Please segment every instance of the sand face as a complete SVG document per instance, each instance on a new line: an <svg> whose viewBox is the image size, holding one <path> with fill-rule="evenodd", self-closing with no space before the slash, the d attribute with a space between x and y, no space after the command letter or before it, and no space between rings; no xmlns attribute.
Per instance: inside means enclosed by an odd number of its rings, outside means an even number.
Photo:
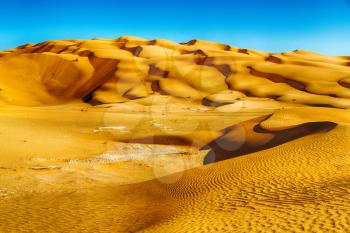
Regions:
<svg viewBox="0 0 350 233"><path fill-rule="evenodd" d="M0 53L0 194L0 232L249 232L345 232L350 227L349 144L350 70L348 57L333 57L306 51L300 51L272 54L199 40L194 40L181 44L161 39L151 41L133 37L123 37L113 40L99 39L50 41L38 44L30 44Z"/></svg>
<svg viewBox="0 0 350 233"><path fill-rule="evenodd" d="M196 40L181 44L165 40L148 41L140 38L122 37L114 40L96 39L92 40L49 41L38 44L28 44L2 54L0 58L0 69L1 83L0 101L4 104L30 106L54 105L80 100L96 105L123 102L158 95L165 95L182 98L192 103L201 103L207 106L217 106L252 101L255 97L273 99L281 103L292 105L327 106L347 109L350 105L349 59L345 57L333 57L306 51L297 51L278 54L272 54L246 49L240 49L225 45Z"/></svg>

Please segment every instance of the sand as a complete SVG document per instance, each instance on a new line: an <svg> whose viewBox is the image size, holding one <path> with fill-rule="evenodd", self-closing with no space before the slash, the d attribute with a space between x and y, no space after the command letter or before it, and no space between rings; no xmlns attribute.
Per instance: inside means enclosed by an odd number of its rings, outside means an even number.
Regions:
<svg viewBox="0 0 350 233"><path fill-rule="evenodd" d="M349 137L350 131L350 61L348 57L328 56L304 50L274 54L205 41L195 40L180 44L163 39L151 40L127 36L116 39L70 40L49 41L38 44L28 44L0 53L0 228L0 232L326 232L346 232L350 227L350 169Z"/></svg>

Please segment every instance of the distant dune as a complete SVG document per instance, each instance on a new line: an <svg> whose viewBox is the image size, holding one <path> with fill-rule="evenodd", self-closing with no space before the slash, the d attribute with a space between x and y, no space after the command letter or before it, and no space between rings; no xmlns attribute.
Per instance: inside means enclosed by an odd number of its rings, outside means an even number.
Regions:
<svg viewBox="0 0 350 233"><path fill-rule="evenodd" d="M81 100L94 105L116 103L157 95L168 95L215 107L234 104L243 100L248 101L255 97L262 98L269 98L282 103L343 108L350 108L350 59L346 57L327 56L309 51L299 50L277 54L266 53L254 50L236 48L228 45L198 40L194 40L180 44L163 39L149 40L127 36L111 40L102 39L84 40L65 40L49 41L38 44L29 44L0 53L0 103L32 106L62 104L70 101Z"/></svg>
<svg viewBox="0 0 350 233"><path fill-rule="evenodd" d="M350 56L328 56L304 50L274 54L205 41L195 40L180 44L163 39L151 40L126 36L117 39L59 40L24 45L0 53L0 143L0 228L0 232L319 232L348 232L350 225Z"/></svg>

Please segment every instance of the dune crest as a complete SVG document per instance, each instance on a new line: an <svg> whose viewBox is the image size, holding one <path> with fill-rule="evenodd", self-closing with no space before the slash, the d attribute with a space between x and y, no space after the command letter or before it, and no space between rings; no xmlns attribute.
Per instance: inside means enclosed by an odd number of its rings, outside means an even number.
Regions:
<svg viewBox="0 0 350 233"><path fill-rule="evenodd" d="M350 72L349 61L346 57L326 56L321 54L300 50L278 54L267 53L253 50L236 48L231 46L207 41L195 40L180 44L163 39L147 40L140 38L125 36L117 39L69 40L49 41L37 44L27 44L1 53L0 60L1 89L0 103L29 106L54 105L75 101L83 101L94 105L118 103L156 95L167 95L185 99L200 104L217 107L243 101L248 101L252 98L269 98L285 103L315 106L326 106L340 108L350 108ZM32 78L21 78L28 75Z"/></svg>
<svg viewBox="0 0 350 233"><path fill-rule="evenodd" d="M268 149L311 134L319 132L327 132L335 128L337 124L333 122L309 122L289 127L283 129L271 130L263 128L261 125L268 117L262 120L259 118L244 122L238 125L232 126L224 130L224 134L202 148L203 149L211 149L204 160L204 164L207 164L224 160Z"/></svg>

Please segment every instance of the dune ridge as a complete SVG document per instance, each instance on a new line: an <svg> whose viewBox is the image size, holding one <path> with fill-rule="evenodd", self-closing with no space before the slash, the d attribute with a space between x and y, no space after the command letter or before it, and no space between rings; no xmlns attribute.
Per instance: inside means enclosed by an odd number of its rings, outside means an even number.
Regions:
<svg viewBox="0 0 350 233"><path fill-rule="evenodd" d="M252 98L269 98L285 103L315 106L326 106L340 108L349 108L350 104L350 70L348 57L328 56L304 50L274 54L205 41L195 40L180 44L163 39L151 40L128 36L124 36L117 39L69 40L48 41L37 44L27 44L1 53L0 62L0 75L8 78L2 78L0 100L2 104L28 105L32 106L61 104L71 101L84 101L94 105L126 102L155 95L167 95L209 106L217 107L232 104ZM23 78L26 74L32 78Z"/></svg>
<svg viewBox="0 0 350 233"><path fill-rule="evenodd" d="M202 149L210 149L209 153L205 156L204 164L207 164L224 160L272 148L308 135L319 132L327 132L334 129L337 125L336 123L328 121L320 122L309 122L288 127L285 129L276 129L272 131L264 128L261 126L262 122L266 121L271 115L261 121L259 117L252 120L244 122L238 125L235 125L225 129L223 135L217 138L213 141L203 147ZM242 133L242 128L244 129L244 133Z"/></svg>

